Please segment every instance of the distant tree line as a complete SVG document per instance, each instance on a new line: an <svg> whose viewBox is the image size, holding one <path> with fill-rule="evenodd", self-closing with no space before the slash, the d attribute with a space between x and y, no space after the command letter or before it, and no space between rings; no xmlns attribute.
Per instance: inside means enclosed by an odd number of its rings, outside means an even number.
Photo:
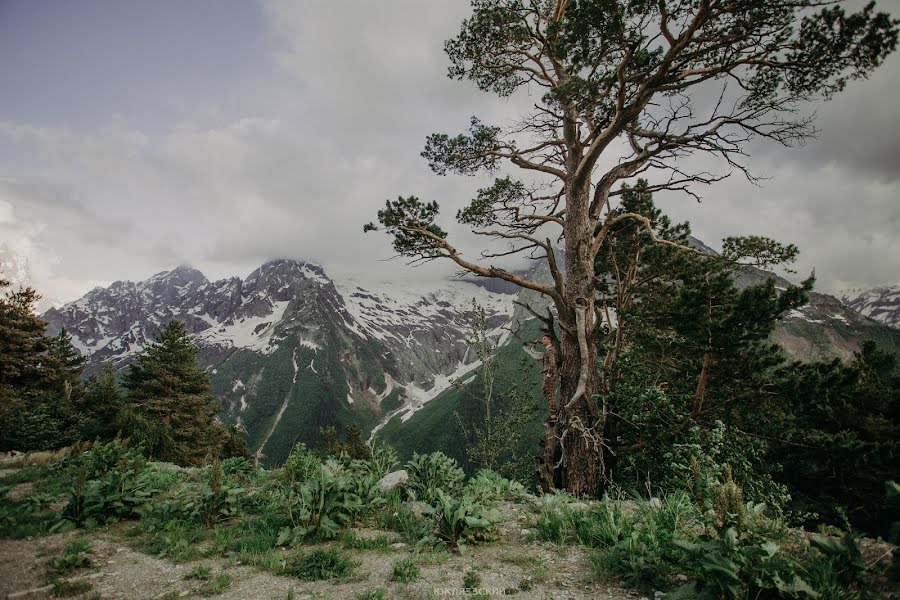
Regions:
<svg viewBox="0 0 900 600"><path fill-rule="evenodd" d="M8 290L0 300L0 450L50 450L86 440L108 440L118 437L127 437L154 458L185 465L202 463L208 460L249 454L246 444L233 427L227 427L215 419L220 408L211 394L208 374L197 364L196 351L180 321L172 321L163 327L156 342L145 348L119 378L110 364L105 364L99 375L83 378L86 359L74 346L71 335L63 328L55 337L46 335L46 323L36 315L34 306L40 296L31 288L21 287L16 290ZM9 282L0 280L0 288L10 288Z"/></svg>

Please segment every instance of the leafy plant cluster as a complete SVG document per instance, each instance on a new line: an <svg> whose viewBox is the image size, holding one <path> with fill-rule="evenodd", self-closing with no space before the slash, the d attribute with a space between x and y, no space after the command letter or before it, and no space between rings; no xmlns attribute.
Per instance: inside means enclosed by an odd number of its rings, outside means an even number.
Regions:
<svg viewBox="0 0 900 600"><path fill-rule="evenodd" d="M118 439L105 444L93 444L85 451L74 454L67 460L67 469L74 475L68 496L68 500L61 513L62 520L55 527L59 529L72 525L90 528L111 521L138 517L143 510L148 507L153 496L160 491L148 466L147 461L139 448L130 447L126 442Z"/></svg>
<svg viewBox="0 0 900 600"><path fill-rule="evenodd" d="M521 492L521 485L512 483L491 471L485 470L467 483L462 469L455 460L440 452L421 455L416 453L406 466L410 478L405 487L410 500L425 502L424 514L432 520L432 534L452 550L457 551L463 546L488 539L491 526L499 520L499 514L496 510L488 508L485 504Z"/></svg>
<svg viewBox="0 0 900 600"><path fill-rule="evenodd" d="M701 505L686 492L673 493L659 499L619 502L604 498L600 503L584 504L564 493L544 496L535 528L541 538L556 544L579 544L589 548L592 569L599 578L616 578L628 585L646 590L671 590L663 597L675 599L816 598L871 598L873 593L872 572L863 560L858 539L848 532L809 535L787 529L782 521L766 517L764 505L743 501L743 492L732 478L709 488L712 500Z"/></svg>

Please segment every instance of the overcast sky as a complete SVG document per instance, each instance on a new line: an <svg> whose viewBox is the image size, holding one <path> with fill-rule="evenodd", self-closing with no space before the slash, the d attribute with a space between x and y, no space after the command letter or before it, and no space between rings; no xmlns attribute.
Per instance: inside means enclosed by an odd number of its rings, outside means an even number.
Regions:
<svg viewBox="0 0 900 600"><path fill-rule="evenodd" d="M384 262L392 255L385 235L360 233L388 197L411 194L442 202L443 224L470 255L477 248L451 218L486 179L433 175L420 155L425 136L433 131L460 132L474 113L491 123L510 124L521 108L538 99L526 95L503 102L447 77L443 41L454 34L468 10L467 0L321 0L288 1L215 0L123 2L116 0L0 0L0 249L26 257L35 284L47 297L68 302L95 286L121 279L137 280L183 263L194 264L212 278L246 274L268 258L286 256L318 261L333 273L372 272L383 278L410 275L403 261ZM657 201L672 217L691 221L695 235L715 247L725 235L758 233L801 246L800 275L815 268L822 291L900 283L900 58L895 54L869 81L857 82L835 100L817 107L820 136L799 150L763 147L751 157L751 170L768 178L757 188L736 176L702 192L702 204L682 195L659 196ZM900 0L881 0L878 5L900 17ZM414 275L433 278L451 269L437 266Z"/></svg>

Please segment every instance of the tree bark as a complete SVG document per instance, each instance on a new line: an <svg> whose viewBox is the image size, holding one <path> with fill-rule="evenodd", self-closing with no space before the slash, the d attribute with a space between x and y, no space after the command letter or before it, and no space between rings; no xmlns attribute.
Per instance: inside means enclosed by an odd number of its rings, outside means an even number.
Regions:
<svg viewBox="0 0 900 600"><path fill-rule="evenodd" d="M573 177L567 186L566 199L565 249L566 295L557 306L562 331L560 337L560 383L559 418L556 423L548 422L545 427L544 454L538 472L542 488L562 487L574 495L599 496L603 471L603 415L598 415L594 397L599 392L599 378L596 367L597 343L593 335L595 312L594 266L591 250L593 230L588 212L589 202L588 183L576 183Z"/></svg>

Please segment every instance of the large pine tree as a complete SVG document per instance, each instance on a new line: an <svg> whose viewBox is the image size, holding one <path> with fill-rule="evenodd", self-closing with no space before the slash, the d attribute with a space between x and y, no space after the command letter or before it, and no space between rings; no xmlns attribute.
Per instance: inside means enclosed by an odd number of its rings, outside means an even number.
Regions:
<svg viewBox="0 0 900 600"><path fill-rule="evenodd" d="M123 416L123 430L145 445L147 451L157 458L183 464L197 464L219 455L227 432L215 419L218 407L210 392L210 382L207 373L198 366L196 358L197 350L191 342L183 325L177 321L171 321L163 328L156 342L144 350L131 365L124 378L124 385L128 392L127 406Z"/></svg>

